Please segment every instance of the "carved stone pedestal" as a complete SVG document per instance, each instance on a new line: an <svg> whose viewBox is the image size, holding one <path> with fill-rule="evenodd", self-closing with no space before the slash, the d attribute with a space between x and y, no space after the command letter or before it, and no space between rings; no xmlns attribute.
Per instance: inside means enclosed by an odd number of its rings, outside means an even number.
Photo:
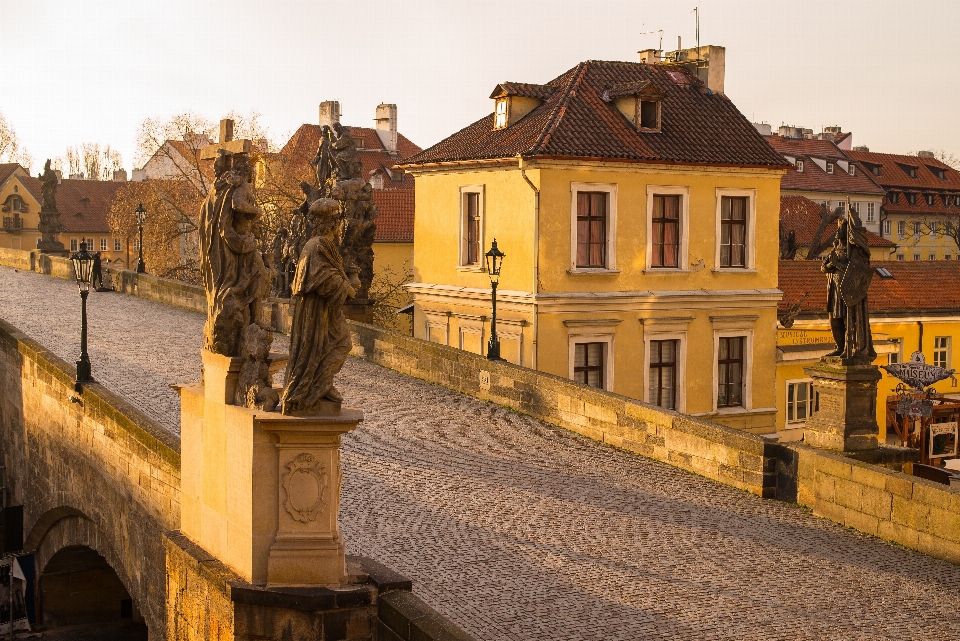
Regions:
<svg viewBox="0 0 960 641"><path fill-rule="evenodd" d="M181 532L230 568L244 580L256 585L308 587L339 584L345 579L343 542L337 524L340 499L340 435L354 429L364 416L361 410L344 408L337 416L293 417L232 405L242 359L225 357L203 350L204 383L181 386ZM282 365L283 357L272 354L271 370Z"/></svg>
<svg viewBox="0 0 960 641"><path fill-rule="evenodd" d="M851 452L878 449L879 428L876 419L877 384L881 377L878 367L871 365L844 365L840 358L826 357L815 366L804 368L805 373L813 379L813 386L817 405L813 414L807 421L804 432L804 442L812 446L836 451Z"/></svg>

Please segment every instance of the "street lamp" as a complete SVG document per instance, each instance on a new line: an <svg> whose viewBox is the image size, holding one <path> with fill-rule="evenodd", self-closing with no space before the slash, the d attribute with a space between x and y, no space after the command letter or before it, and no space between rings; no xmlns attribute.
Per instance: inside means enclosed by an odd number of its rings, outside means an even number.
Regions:
<svg viewBox="0 0 960 641"><path fill-rule="evenodd" d="M90 363L87 351L87 324L86 303L90 285L92 280L92 272L94 260L94 256L87 251L86 241L80 243L80 250L71 256L74 267L82 304L81 327L81 354L76 366L76 390L80 392L82 383L93 382Z"/></svg>
<svg viewBox="0 0 960 641"><path fill-rule="evenodd" d="M139 234L139 241L138 245L139 255L136 273L145 273L145 264L143 258L143 227L146 216L146 211L143 207L142 203L139 203L137 208L135 211Z"/></svg>
<svg viewBox="0 0 960 641"><path fill-rule="evenodd" d="M505 256L498 248L496 239L494 239L491 248L485 255L487 271L490 279L492 291L492 313L491 332L489 340L487 358L490 360L502 360L500 356L500 346L496 328L496 295L500 274L503 259Z"/></svg>

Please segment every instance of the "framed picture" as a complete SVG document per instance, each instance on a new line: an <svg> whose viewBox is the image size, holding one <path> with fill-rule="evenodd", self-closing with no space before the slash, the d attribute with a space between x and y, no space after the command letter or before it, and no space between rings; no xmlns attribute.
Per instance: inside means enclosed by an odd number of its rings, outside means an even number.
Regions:
<svg viewBox="0 0 960 641"><path fill-rule="evenodd" d="M930 448L929 455L930 458L936 458L955 457L958 452L958 422L949 422L947 423L936 423L930 425L930 433L929 444Z"/></svg>

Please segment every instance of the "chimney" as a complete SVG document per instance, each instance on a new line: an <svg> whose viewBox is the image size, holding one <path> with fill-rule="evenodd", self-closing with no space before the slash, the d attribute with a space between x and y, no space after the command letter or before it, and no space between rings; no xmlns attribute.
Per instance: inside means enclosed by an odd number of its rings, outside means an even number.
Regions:
<svg viewBox="0 0 960 641"><path fill-rule="evenodd" d="M321 127L326 126L332 127L334 123L339 123L341 114L340 103L337 101L323 101L319 107L319 124Z"/></svg>
<svg viewBox="0 0 960 641"><path fill-rule="evenodd" d="M81 173L70 174L68 175L68 179L73 180L84 180L84 175L81 171Z"/></svg>
<svg viewBox="0 0 960 641"><path fill-rule="evenodd" d="M861 146L857 146L853 147L852 151L865 152L869 152L870 150L868 146L862 145Z"/></svg>
<svg viewBox="0 0 960 641"><path fill-rule="evenodd" d="M930 158L935 158L935 153L931 151L923 150L917 152L917 156L919 157Z"/></svg>
<svg viewBox="0 0 960 641"><path fill-rule="evenodd" d="M113 182L127 182L127 174L125 169L121 169L113 171Z"/></svg>
<svg viewBox="0 0 960 641"><path fill-rule="evenodd" d="M219 142L222 144L232 141L234 138L234 121L231 119L220 119L220 125Z"/></svg>
<svg viewBox="0 0 960 641"><path fill-rule="evenodd" d="M58 169L54 170L54 172L56 175L58 184L61 184L63 179L62 176L62 171Z"/></svg>
<svg viewBox="0 0 960 641"><path fill-rule="evenodd" d="M765 123L752 123L753 125L761 135L768 137L772 135L772 128L770 124L763 122Z"/></svg>
<svg viewBox="0 0 960 641"><path fill-rule="evenodd" d="M659 62L659 58L658 55L659 51L655 49L646 49L638 52L639 54L639 59L640 63L647 64L651 64Z"/></svg>
<svg viewBox="0 0 960 641"><path fill-rule="evenodd" d="M142 169L132 169L132 175L131 180L134 182L142 182L147 178L145 169L141 168Z"/></svg>
<svg viewBox="0 0 960 641"><path fill-rule="evenodd" d="M717 93L724 93L725 67L725 47L706 45L698 48L682 49L678 47L678 51L665 52L664 59L683 63L690 73L694 73L710 91ZM646 51L641 52L641 62L645 62L643 55Z"/></svg>
<svg viewBox="0 0 960 641"><path fill-rule="evenodd" d="M382 103L376 107L375 117L377 134L387 151L393 153L397 152L398 148L397 109L397 105Z"/></svg>

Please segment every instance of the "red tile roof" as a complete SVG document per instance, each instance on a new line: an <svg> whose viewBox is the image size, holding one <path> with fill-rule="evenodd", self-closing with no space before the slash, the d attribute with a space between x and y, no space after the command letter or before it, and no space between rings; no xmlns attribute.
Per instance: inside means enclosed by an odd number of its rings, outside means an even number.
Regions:
<svg viewBox="0 0 960 641"><path fill-rule="evenodd" d="M899 193L896 205L889 199L889 195L884 197L882 204L883 210L889 213L897 213L917 215L932 217L951 215L960 215L960 206L957 201L960 197L960 191L955 192L935 193L931 191L911 191ZM928 204L926 195L933 195L933 204ZM914 204L910 204L908 195L914 195ZM950 205L945 204L944 196L949 196Z"/></svg>
<svg viewBox="0 0 960 641"><path fill-rule="evenodd" d="M879 196L885 192L866 173L863 167L856 168L853 176L835 164L848 159L841 150L830 140L783 138L775 134L765 139L780 154L804 161L803 172L793 169L783 176L781 183L781 190L789 190L867 194ZM833 174L829 174L815 163L812 158L822 159L835 165Z"/></svg>
<svg viewBox="0 0 960 641"><path fill-rule="evenodd" d="M379 189L373 191L373 199L378 209L379 214L376 220L375 240L382 242L413 242L414 216L414 189Z"/></svg>
<svg viewBox="0 0 960 641"><path fill-rule="evenodd" d="M812 245L820 222L821 205L811 200L801 196L781 196L780 214L781 228L785 231L794 231L797 246L808 247ZM868 245L872 247L896 247L895 243L872 232L866 231ZM828 237L835 231L836 227L832 225L823 235Z"/></svg>
<svg viewBox="0 0 960 641"><path fill-rule="evenodd" d="M116 193L125 183L108 181L64 179L58 187L56 195L57 209L61 213L60 220L67 232L80 232L109 233L108 215ZM20 177L20 181L39 203L42 203L41 180L31 177Z"/></svg>
<svg viewBox="0 0 960 641"><path fill-rule="evenodd" d="M555 90L545 101L521 119L502 129L494 129L492 113L406 161L408 165L481 159L509 158L521 154L525 156L619 159L639 161L782 167L786 164L726 96L708 91L697 78L687 74L679 66L622 62L586 61L546 84ZM603 93L625 83L641 83L648 80L664 96L661 108L661 132L641 132L610 102L603 101ZM520 83L504 83L515 87Z"/></svg>
<svg viewBox="0 0 960 641"><path fill-rule="evenodd" d="M859 151L848 151L846 155L862 164L880 165L880 176L871 175L872 179L885 189L898 188L909 190L926 189L960 191L960 172L933 158ZM933 168L944 170L946 180L942 180L934 174ZM910 177L904 167L916 167L916 178Z"/></svg>
<svg viewBox="0 0 960 641"><path fill-rule="evenodd" d="M0 163L0 184L6 181L9 177L15 173L17 169L21 167L18 163Z"/></svg>
<svg viewBox="0 0 960 641"><path fill-rule="evenodd" d="M358 142L359 156L363 165L365 177L369 179L371 172L381 171L385 168L391 168L401 160L419 153L421 148L402 135L398 133L398 156L392 156L388 153L375 129L371 128L346 126L345 127ZM303 124L291 137L278 154L289 162L310 162L315 156L319 145L321 129L319 125ZM390 188L413 188L413 176L406 176L403 181L392 184Z"/></svg>
<svg viewBox="0 0 960 641"><path fill-rule="evenodd" d="M871 265L875 268L885 268L893 275L893 279L886 279L875 273L872 279L868 295L868 303L871 311L890 314L912 311L941 312L956 315L960 306L960 261L874 261ZM805 295L809 295L801 305L801 316L804 312L826 316L827 278L821 271L819 261L779 261L779 288L785 293L778 305L779 310L787 310Z"/></svg>

